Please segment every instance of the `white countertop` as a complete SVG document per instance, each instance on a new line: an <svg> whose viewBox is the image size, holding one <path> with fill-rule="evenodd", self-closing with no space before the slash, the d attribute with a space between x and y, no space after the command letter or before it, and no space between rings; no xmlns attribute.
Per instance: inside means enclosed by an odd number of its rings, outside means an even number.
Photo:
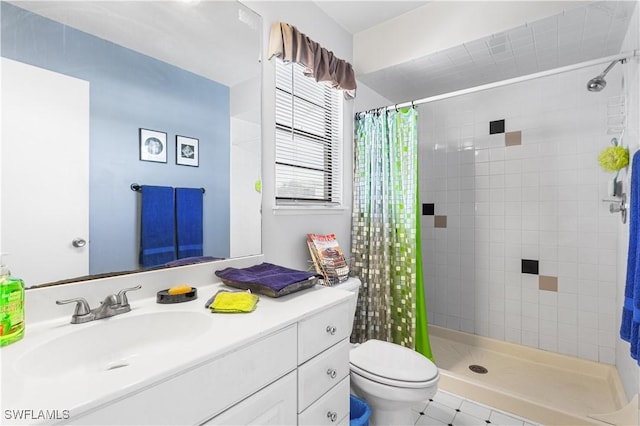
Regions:
<svg viewBox="0 0 640 426"><path fill-rule="evenodd" d="M140 299L130 298L131 312L105 319L82 324L70 324L70 315L60 316L38 322L27 323L25 338L0 350L1 376L1 411L0 424L16 424L15 419L7 420L5 410L69 410L74 417L85 411L101 406L167 379L181 372L205 363L298 321L306 316L354 297L353 293L322 286L318 286L279 298L261 296L255 311L243 314L214 314L204 307L205 302L220 288L231 289L218 282L211 273L211 283L203 285L194 285L198 290L198 300L174 304L156 304L155 292L165 287L160 284L153 289L153 296ZM18 368L21 358L41 345L63 338L68 334L101 326L106 321L115 321L139 315L164 312L196 312L208 316L212 326L196 336L168 343L138 357L128 367L109 370L85 372L81 368L52 373L51 377L29 374L29 370L22 371ZM95 336L85 331L90 337L85 345L92 345L104 338L98 327ZM70 354L77 348L68 347ZM48 303L55 303L52 297Z"/></svg>

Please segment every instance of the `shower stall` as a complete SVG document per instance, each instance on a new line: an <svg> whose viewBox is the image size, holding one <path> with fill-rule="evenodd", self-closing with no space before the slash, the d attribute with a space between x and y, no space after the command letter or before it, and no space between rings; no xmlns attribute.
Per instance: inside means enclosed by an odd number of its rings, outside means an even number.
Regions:
<svg viewBox="0 0 640 426"><path fill-rule="evenodd" d="M601 63L529 79L423 103L419 106L420 182L422 209L422 240L426 298L435 362L452 377L495 389L533 404L533 415L551 408L551 416L537 420L547 422L564 411L585 423L590 415L612 412L623 408L628 401L615 366L636 377L626 383L627 395L637 393L638 369L628 360L628 350L618 337L626 257L626 241L621 216L609 205L621 206L620 192L613 193L613 174L601 170L597 155L605 148L620 141L634 152L638 144L638 58L631 53L630 64L613 65L625 59L614 59L603 73ZM485 362L502 369L510 363L500 356L516 360L531 357L529 364L518 364L494 375L505 378L504 383L489 381L480 374L455 371ZM628 191L624 171L621 176L623 193ZM550 368L544 373L535 366L545 365ZM562 391L554 398L553 387ZM538 379L548 373L547 383ZM559 399L564 392L570 399Z"/></svg>

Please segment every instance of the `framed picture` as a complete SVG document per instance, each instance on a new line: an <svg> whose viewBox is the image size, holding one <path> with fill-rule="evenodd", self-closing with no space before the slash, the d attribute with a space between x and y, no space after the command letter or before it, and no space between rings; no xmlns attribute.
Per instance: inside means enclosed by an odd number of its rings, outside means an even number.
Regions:
<svg viewBox="0 0 640 426"><path fill-rule="evenodd" d="M141 161L161 162L166 163L167 161L167 133L141 128L139 130L140 158Z"/></svg>
<svg viewBox="0 0 640 426"><path fill-rule="evenodd" d="M194 138L177 135L176 138L176 164L197 167L199 166L199 140Z"/></svg>

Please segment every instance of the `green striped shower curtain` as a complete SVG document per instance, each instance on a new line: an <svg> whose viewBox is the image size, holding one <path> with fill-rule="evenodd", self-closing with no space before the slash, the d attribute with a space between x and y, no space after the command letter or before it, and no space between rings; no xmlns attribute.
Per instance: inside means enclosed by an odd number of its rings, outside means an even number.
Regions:
<svg viewBox="0 0 640 426"><path fill-rule="evenodd" d="M362 281L352 337L352 342L362 342L369 339L377 339L391 342L415 349L426 356L432 358L428 337L421 262L418 199L417 109L412 108L397 110L382 110L357 114L355 129L354 164L354 192L352 226L352 270Z"/></svg>

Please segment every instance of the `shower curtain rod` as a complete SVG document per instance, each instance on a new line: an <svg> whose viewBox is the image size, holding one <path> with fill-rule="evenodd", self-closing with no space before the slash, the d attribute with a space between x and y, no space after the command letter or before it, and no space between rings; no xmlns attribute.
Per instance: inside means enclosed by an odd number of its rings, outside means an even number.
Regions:
<svg viewBox="0 0 640 426"><path fill-rule="evenodd" d="M388 110L402 108L412 107L417 105L454 97L509 85L538 78L575 70L618 60L631 58L639 55L638 49L633 51L621 53L620 54L560 67L539 72L496 82L482 85L438 95L428 97L421 99L387 106L382 108Z"/></svg>

